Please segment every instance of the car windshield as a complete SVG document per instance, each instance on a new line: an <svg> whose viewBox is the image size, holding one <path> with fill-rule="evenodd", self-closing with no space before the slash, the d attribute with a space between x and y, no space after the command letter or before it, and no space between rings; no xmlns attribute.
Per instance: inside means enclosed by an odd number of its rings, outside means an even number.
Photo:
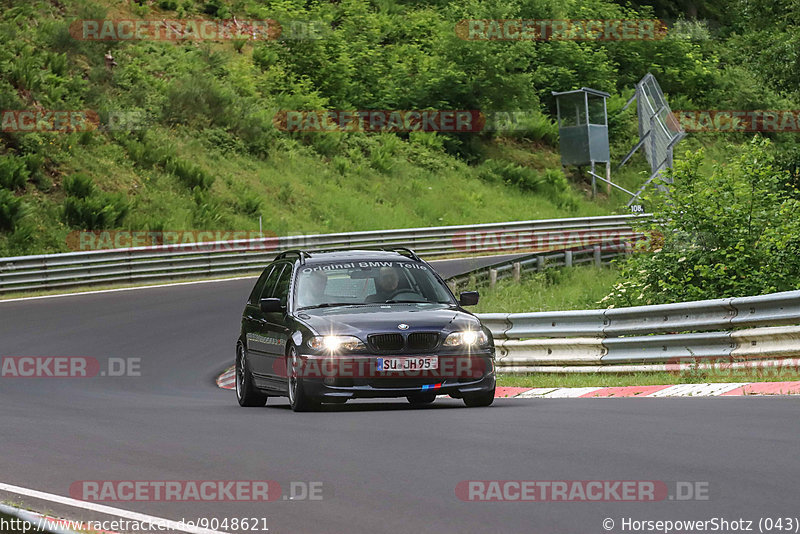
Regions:
<svg viewBox="0 0 800 534"><path fill-rule="evenodd" d="M453 298L447 289L426 265L409 261L359 261L308 265L300 268L296 291L297 309L381 303L431 303L454 304Z"/></svg>

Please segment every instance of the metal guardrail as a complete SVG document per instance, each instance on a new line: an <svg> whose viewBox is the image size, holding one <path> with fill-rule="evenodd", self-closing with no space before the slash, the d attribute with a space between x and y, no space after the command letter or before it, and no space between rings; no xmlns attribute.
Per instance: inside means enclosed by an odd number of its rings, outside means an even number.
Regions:
<svg viewBox="0 0 800 534"><path fill-rule="evenodd" d="M37 514L18 508L0 503L0 519L9 520L6 518L15 519L24 524L21 526L8 525L2 532L9 532L17 534L21 534L27 532L44 532L48 534L78 534L77 532L61 527L55 526L59 520L55 519L49 519L50 526L48 530L36 530L39 525L45 526L44 516Z"/></svg>
<svg viewBox="0 0 800 534"><path fill-rule="evenodd" d="M496 341L499 367L511 372L578 372L654 370L685 366L694 362L710 361L736 363L753 361L770 362L772 366L783 365L787 358L800 358L800 301L800 290L766 295L614 309L479 315L493 332Z"/></svg>
<svg viewBox="0 0 800 534"><path fill-rule="evenodd" d="M609 264L613 259L621 255L628 254L632 250L629 245L643 237L632 232L611 241L601 242L588 247L579 247L566 250L534 253L479 268L468 273L451 277L447 280L456 287L468 284L492 284L498 280L509 278L519 278L522 273L540 271L550 267L571 267L576 265L591 264L598 266Z"/></svg>
<svg viewBox="0 0 800 534"><path fill-rule="evenodd" d="M538 250L544 252L579 246L590 247L596 244L627 239L634 235L629 224L633 218L650 217L646 215L632 215L523 221L500 223L277 237L259 239L155 246L121 249L84 251L58 254L0 258L0 293L96 285L123 284L229 276L257 273L281 251L296 248L320 249L377 246L401 246L413 248L422 257L444 257L458 255L481 255Z"/></svg>

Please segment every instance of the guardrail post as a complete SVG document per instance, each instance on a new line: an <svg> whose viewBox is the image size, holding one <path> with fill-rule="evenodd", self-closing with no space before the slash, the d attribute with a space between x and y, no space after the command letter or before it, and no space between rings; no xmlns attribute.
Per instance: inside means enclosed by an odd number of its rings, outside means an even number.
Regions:
<svg viewBox="0 0 800 534"><path fill-rule="evenodd" d="M513 263L513 280L516 282L520 282L521 278L521 264L520 262L517 262Z"/></svg>
<svg viewBox="0 0 800 534"><path fill-rule="evenodd" d="M537 272L538 271L543 271L546 267L546 258L543 256L537 256L536 261Z"/></svg>
<svg viewBox="0 0 800 534"><path fill-rule="evenodd" d="M594 245L593 248L593 252L594 262L597 267L600 267L602 264L601 249L600 245Z"/></svg>
<svg viewBox="0 0 800 534"><path fill-rule="evenodd" d="M491 289L494 289L496 285L497 281L497 275L498 273L496 269L490 269L489 272L489 285Z"/></svg>
<svg viewBox="0 0 800 534"><path fill-rule="evenodd" d="M569 250L565 250L564 255L565 267L572 267L573 265L573 251Z"/></svg>
<svg viewBox="0 0 800 534"><path fill-rule="evenodd" d="M457 294L458 290L457 283L453 280L451 280L447 282L447 284L453 294Z"/></svg>

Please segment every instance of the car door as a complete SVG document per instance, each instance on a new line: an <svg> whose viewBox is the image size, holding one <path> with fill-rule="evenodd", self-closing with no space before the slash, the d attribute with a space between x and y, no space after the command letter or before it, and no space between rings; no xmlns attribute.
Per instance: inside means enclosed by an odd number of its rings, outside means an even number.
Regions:
<svg viewBox="0 0 800 534"><path fill-rule="evenodd" d="M266 352L268 369L266 373L268 378L273 384L274 389L283 390L287 389L286 368L284 360L287 342L291 333L288 314L291 283L293 279L293 264L287 264L278 277L271 297L279 299L282 307L282 311L265 314L266 324L266 335L269 341Z"/></svg>
<svg viewBox="0 0 800 534"><path fill-rule="evenodd" d="M275 284L283 269L286 264L278 263L271 266L266 272L266 277L257 283L247 303L243 319L246 336L246 345L248 352L250 369L259 387L263 387L262 383L267 370L268 334L266 314L260 309L260 299L271 296L274 290Z"/></svg>

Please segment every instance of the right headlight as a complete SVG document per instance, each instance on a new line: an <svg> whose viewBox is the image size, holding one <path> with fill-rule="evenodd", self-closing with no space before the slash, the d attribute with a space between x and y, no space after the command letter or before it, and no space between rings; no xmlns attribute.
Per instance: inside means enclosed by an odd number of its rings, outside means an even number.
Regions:
<svg viewBox="0 0 800 534"><path fill-rule="evenodd" d="M448 335L444 342L443 346L448 347L469 347L482 346L488 344L488 336L481 330L469 330L467 331L454 332Z"/></svg>
<svg viewBox="0 0 800 534"><path fill-rule="evenodd" d="M354 336L343 336L329 335L327 336L316 336L311 338L307 341L307 345L312 349L318 351L339 352L337 351L351 352L365 349L365 344L358 338Z"/></svg>

